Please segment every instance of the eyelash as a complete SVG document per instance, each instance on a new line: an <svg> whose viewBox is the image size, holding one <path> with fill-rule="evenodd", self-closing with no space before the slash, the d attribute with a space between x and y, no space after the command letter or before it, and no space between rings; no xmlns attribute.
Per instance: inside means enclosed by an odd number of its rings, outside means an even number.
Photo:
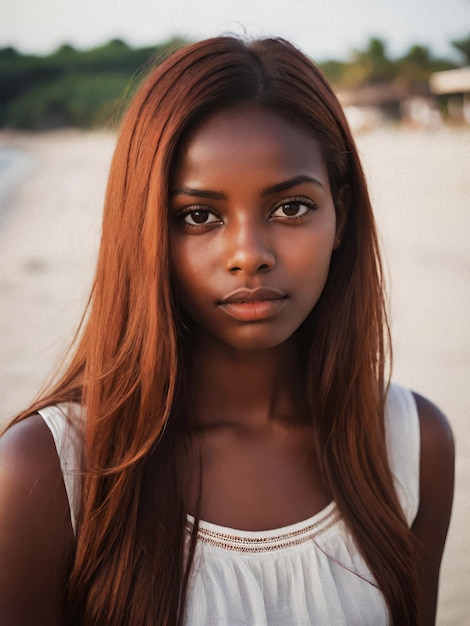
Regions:
<svg viewBox="0 0 470 626"><path fill-rule="evenodd" d="M222 219L218 217L216 213L212 210L203 205L192 205L183 209L176 214L176 219L182 221L184 226L187 230L196 231L207 229L207 226L222 223ZM288 216L279 216L279 218L288 221L301 220L306 218L310 212L315 211L318 207L316 203L304 197L292 197L284 200L274 207L268 216L272 217L275 212L287 206L296 204L305 206L307 210L306 212L300 215ZM190 224L184 219L188 216L197 212L205 212L217 218L216 220L199 224Z"/></svg>
<svg viewBox="0 0 470 626"><path fill-rule="evenodd" d="M298 220L306 217L311 211L315 211L318 207L316 203L304 197L292 197L284 200L275 207L271 213L271 215L278 210L290 205L302 205L306 207L307 211L301 215L289 216L281 216L289 220Z"/></svg>
<svg viewBox="0 0 470 626"><path fill-rule="evenodd" d="M214 211L204 206L193 205L182 210L176 214L176 219L182 221L185 228L189 230L201 230L206 228L210 224L215 224L223 222L217 215ZM186 217L199 211L200 212L205 212L218 218L219 219L213 221L200 224L191 224L185 221Z"/></svg>

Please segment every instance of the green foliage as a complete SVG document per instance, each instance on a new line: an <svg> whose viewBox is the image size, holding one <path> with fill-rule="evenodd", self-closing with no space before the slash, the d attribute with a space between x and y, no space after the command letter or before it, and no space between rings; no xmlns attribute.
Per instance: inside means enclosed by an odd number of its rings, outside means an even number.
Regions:
<svg viewBox="0 0 470 626"><path fill-rule="evenodd" d="M367 43L364 49L353 51L348 60L343 62L331 60L320 63L321 69L336 88L353 89L370 85L387 85L394 84L402 86L411 93L426 91L430 74L434 72L453 68L457 65L450 60L435 58L427 47L420 45L414 45L401 57L393 59L388 55L386 42L373 36ZM453 42L454 46L460 45L461 51L468 49L470 55L470 37L460 42Z"/></svg>
<svg viewBox="0 0 470 626"><path fill-rule="evenodd" d="M462 54L464 61L465 65L470 65L470 35L465 38L460 40L456 40L451 42L454 47Z"/></svg>
<svg viewBox="0 0 470 626"><path fill-rule="evenodd" d="M430 74L434 72L454 68L455 64L449 61L433 57L429 49L420 45L413 45L404 56L397 61L397 77L399 82L415 90L426 90Z"/></svg>
<svg viewBox="0 0 470 626"><path fill-rule="evenodd" d="M148 69L159 63L169 52L183 45L185 40L174 38L154 47L131 48L123 41L115 39L103 45L87 51L79 51L66 43L51 55L40 57L19 54L12 48L0 49L0 126L29 129L38 128L42 129L66 126L91 127L108 124L112 118L117 118L126 101Z"/></svg>
<svg viewBox="0 0 470 626"><path fill-rule="evenodd" d="M117 105L129 82L128 74L112 73L107 73L100 76L94 76L89 74L79 75L69 75L36 87L21 95L6 107L6 117L10 125L17 128L32 129L51 129L65 126L86 127L102 126L109 123L117 109Z"/></svg>
<svg viewBox="0 0 470 626"><path fill-rule="evenodd" d="M19 128L55 128L63 126L94 127L119 121L119 115L147 70L156 65L171 52L187 42L183 39L174 38L153 47L132 48L119 38L92 49L81 51L65 43L52 54L42 57L21 54L11 47L0 49L0 126ZM388 53L386 42L374 36L366 44L364 49L353 51L347 61L329 60L319 64L329 81L337 88L352 89L369 85L396 84L410 92L426 91L429 76L432 72L456 67L450 60L434 58L429 49L420 45L413 45L403 57L392 59ZM466 63L470 63L470 37L451 43L460 51Z"/></svg>
<svg viewBox="0 0 470 626"><path fill-rule="evenodd" d="M396 68L395 64L388 56L386 48L386 43L381 39L373 37L368 42L364 50L359 50L353 51L349 60L342 63L331 61L321 64L322 68L329 79L335 86L348 89L353 89L365 85L380 83L388 83L394 80L396 72Z"/></svg>
<svg viewBox="0 0 470 626"><path fill-rule="evenodd" d="M320 68L329 82L333 84L340 84L342 81L343 74L346 64L343 62L335 60L327 60L317 64Z"/></svg>
<svg viewBox="0 0 470 626"><path fill-rule="evenodd" d="M392 82L395 77L396 73L396 67L394 62L388 57L386 44L383 40L376 38L371 38L368 43L364 51L359 51L354 54L352 65L360 67L367 83L371 84Z"/></svg>

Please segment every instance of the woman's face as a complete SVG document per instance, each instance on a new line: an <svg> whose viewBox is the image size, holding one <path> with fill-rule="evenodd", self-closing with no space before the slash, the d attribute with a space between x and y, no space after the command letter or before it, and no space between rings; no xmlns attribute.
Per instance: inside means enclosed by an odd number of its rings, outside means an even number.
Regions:
<svg viewBox="0 0 470 626"><path fill-rule="evenodd" d="M318 301L327 279L331 255L335 247L336 216L326 168L317 142L308 131L265 109L249 104L221 111L206 119L189 134L177 155L170 188L170 205L172 226L173 277L181 304L200 329L226 345L239 350L251 350L271 348L283 343L293 335Z"/></svg>

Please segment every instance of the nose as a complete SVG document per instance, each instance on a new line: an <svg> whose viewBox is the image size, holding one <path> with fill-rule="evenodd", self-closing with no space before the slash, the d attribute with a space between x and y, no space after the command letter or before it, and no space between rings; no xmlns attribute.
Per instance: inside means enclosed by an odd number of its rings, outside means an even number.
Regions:
<svg viewBox="0 0 470 626"><path fill-rule="evenodd" d="M231 228L227 229L226 235L228 239L227 264L228 271L232 273L241 273L251 276L255 275L260 272L265 272L269 271L275 267L276 263L274 250L264 226L249 222L235 225Z"/></svg>

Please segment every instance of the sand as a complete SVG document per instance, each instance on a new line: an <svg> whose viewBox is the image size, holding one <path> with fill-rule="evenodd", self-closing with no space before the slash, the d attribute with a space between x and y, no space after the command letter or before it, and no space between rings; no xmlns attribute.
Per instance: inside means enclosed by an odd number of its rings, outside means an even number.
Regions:
<svg viewBox="0 0 470 626"><path fill-rule="evenodd" d="M456 489L454 511L442 569L438 622L439 626L464 626L470 614L468 583L470 576L470 534L467 521L470 516L470 327L468 320L470 305L470 204L470 131L443 128L432 132L380 128L357 137L368 177L384 249L391 296L391 315L394 344L394 379L433 399L449 417L457 440ZM0 227L0 399L0 420L4 421L32 399L65 348L79 320L90 288L99 236L100 218L107 172L115 139L111 133L63 131L49 134L0 133L0 145L25 149L35 157L35 166L10 199L10 205Z"/></svg>

